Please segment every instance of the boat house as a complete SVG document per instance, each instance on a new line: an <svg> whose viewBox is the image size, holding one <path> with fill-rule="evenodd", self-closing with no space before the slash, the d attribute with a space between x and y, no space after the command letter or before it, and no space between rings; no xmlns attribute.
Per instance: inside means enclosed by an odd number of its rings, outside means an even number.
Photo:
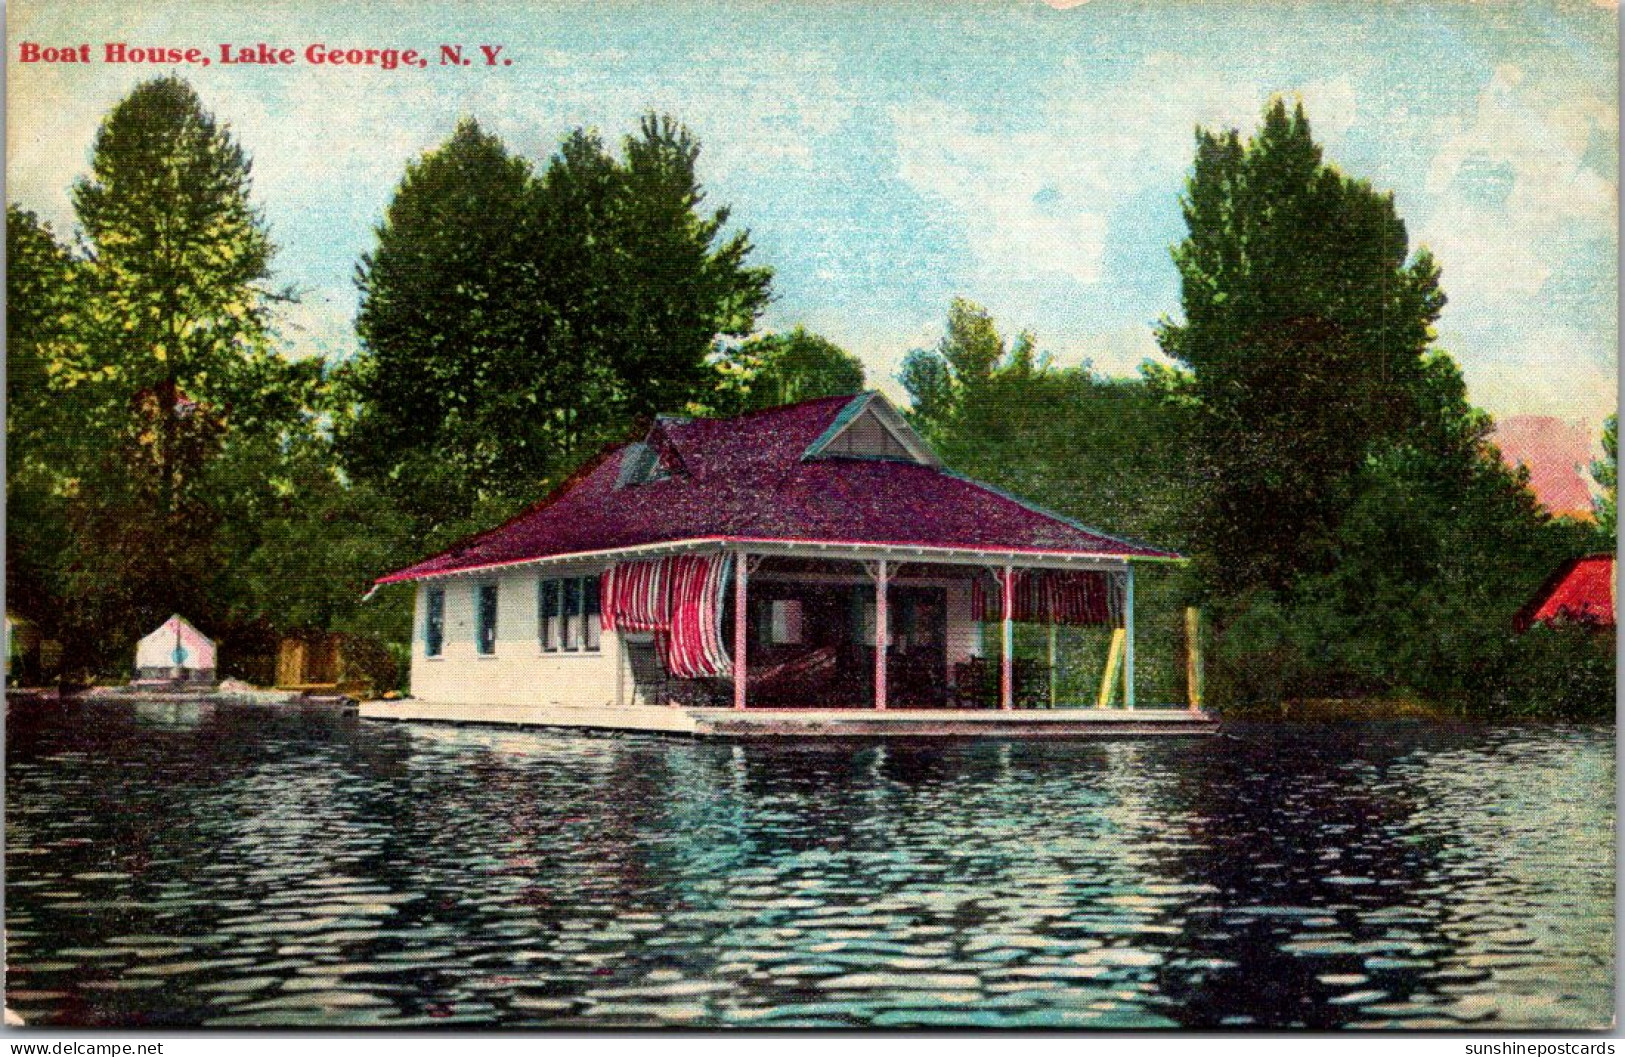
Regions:
<svg viewBox="0 0 1625 1057"><path fill-rule="evenodd" d="M1136 703L1134 669L1135 564L1179 560L1173 552L1106 535L948 470L883 395L872 393L818 399L724 420L661 418L640 441L612 449L522 515L376 582L417 584L410 700L363 705L363 716L674 730L710 734L911 732L916 733L1050 732L1211 729L1212 720L1195 705L1150 710ZM1015 622L1114 627L1112 676L1122 687L1121 708L1051 709L1013 653Z"/></svg>

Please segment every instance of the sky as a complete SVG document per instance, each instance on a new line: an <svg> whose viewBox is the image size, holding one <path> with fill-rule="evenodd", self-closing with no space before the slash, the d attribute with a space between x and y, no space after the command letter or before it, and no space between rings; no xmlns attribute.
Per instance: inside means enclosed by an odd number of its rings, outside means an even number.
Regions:
<svg viewBox="0 0 1625 1057"><path fill-rule="evenodd" d="M70 195L103 115L138 82L172 67L101 63L104 44L201 49L215 61L181 71L254 159L254 192L279 247L275 277L303 292L284 329L292 355L353 353L354 270L408 161L443 142L467 114L540 166L572 127L592 126L615 143L649 110L676 115L701 141L700 174L712 206L727 204L776 278L764 328L809 327L862 357L873 385L899 396L895 375L906 352L940 339L950 298L962 295L987 307L1008 335L1029 328L1056 361L1124 375L1158 354L1152 326L1180 305L1169 249L1185 233L1179 203L1197 127L1253 129L1273 94L1302 101L1329 162L1392 193L1413 240L1439 257L1448 298L1438 340L1462 364L1474 401L1499 417L1541 415L1595 429L1617 405L1618 9L1594 2L1472 3L1191 0L948 0L934 4L667 0L503 3L118 2L16 0L8 6L6 197L70 232ZM416 49L431 55L424 69L311 65L302 59L308 45ZM301 60L288 66L220 65L219 45L293 47ZM439 66L440 44L499 45L506 65ZM21 44L91 48L91 64L20 63Z"/></svg>

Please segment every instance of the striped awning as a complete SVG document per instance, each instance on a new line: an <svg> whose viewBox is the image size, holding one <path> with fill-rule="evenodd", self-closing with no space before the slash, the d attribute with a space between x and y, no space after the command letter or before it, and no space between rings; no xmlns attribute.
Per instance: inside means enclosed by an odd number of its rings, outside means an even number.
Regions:
<svg viewBox="0 0 1625 1057"><path fill-rule="evenodd" d="M731 676L733 665L722 641L722 601L733 558L726 554L673 555L656 559L617 563L604 572L601 579L602 621L605 630L654 632L657 652L669 674L679 678L718 678Z"/></svg>
<svg viewBox="0 0 1625 1057"><path fill-rule="evenodd" d="M1070 625L1121 626L1124 604L1123 577L1098 571L1062 571L1029 569L1014 571L1011 619L1018 622ZM973 582L972 609L984 623L1003 620L1001 590L998 579L979 575Z"/></svg>

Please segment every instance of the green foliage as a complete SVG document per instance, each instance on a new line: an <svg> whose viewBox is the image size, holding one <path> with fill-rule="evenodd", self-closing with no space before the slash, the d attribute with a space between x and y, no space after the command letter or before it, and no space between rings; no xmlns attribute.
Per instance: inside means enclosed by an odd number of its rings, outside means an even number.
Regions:
<svg viewBox="0 0 1625 1057"><path fill-rule="evenodd" d="M594 334L618 382L618 391L608 410L616 419L645 418L704 399L718 382L708 357L718 336L741 337L749 333L768 298L771 270L745 264L751 249L748 232L738 232L718 243L731 214L727 207L702 213L705 196L695 171L700 148L687 130L669 118L650 115L643 118L638 135L625 138L607 227L608 279L586 295L596 306L609 306L608 319L591 312L587 317L603 324ZM573 225L575 218L563 212L563 221Z"/></svg>
<svg viewBox="0 0 1625 1057"><path fill-rule="evenodd" d="M1181 275L1184 323L1164 322L1158 338L1185 371L1150 370L1146 380L1172 405L1190 410L1198 458L1187 492L1193 497L1191 543L1218 633L1212 683L1215 699L1253 704L1294 698L1417 693L1473 712L1590 716L1611 705L1612 696L1585 698L1593 660L1530 644L1512 632L1512 617L1554 567L1588 547L1583 529L1553 521L1529 490L1527 471L1508 469L1488 439L1493 421L1469 402L1460 371L1449 355L1429 348L1443 299L1437 267L1424 249L1409 258L1405 229L1387 196L1324 165L1301 108L1292 115L1277 101L1254 138L1199 132L1195 166L1183 202L1190 235L1173 253ZM1564 685L1535 705L1517 685Z"/></svg>
<svg viewBox="0 0 1625 1057"><path fill-rule="evenodd" d="M540 176L471 120L462 122L446 144L409 166L357 275L362 301L357 323L364 351L342 380L353 406L340 428L346 463L358 478L372 481L432 534L465 522L477 510L511 511L533 499L607 441L618 439L630 421L709 402L724 383L711 357L718 336L744 336L766 302L770 272L744 263L751 249L747 232L723 237L728 210L705 213L696 168L700 148L687 131L668 118L648 117L623 144L623 158L611 156L596 133L580 129L567 136Z"/></svg>
<svg viewBox="0 0 1625 1057"><path fill-rule="evenodd" d="M1559 649L1535 646L1513 631L1513 617L1555 567L1589 547L1586 527L1550 519L1528 488L1527 471L1508 469L1487 440L1492 420L1468 403L1459 369L1442 351L1423 358L1418 421L1402 436L1373 451L1351 489L1355 496L1337 528L1337 562L1326 570L1300 574L1283 594L1260 588L1211 592L1213 624L1221 630L1211 662L1214 699L1237 704L1271 704L1289 699L1416 694L1470 714L1594 718L1611 708L1612 688L1604 697L1588 697L1598 658L1578 647Z"/></svg>
<svg viewBox="0 0 1625 1057"><path fill-rule="evenodd" d="M1487 715L1507 719L1571 719L1610 722L1615 720L1616 666L1616 635L1613 628L1538 625L1508 643L1485 674L1483 698Z"/></svg>
<svg viewBox="0 0 1625 1057"><path fill-rule="evenodd" d="M1024 333L1008 344L985 309L959 298L950 308L945 336L934 350L914 350L905 361L902 381L911 398L909 417L952 468L1028 499L1099 530L1177 548L1183 544L1182 483L1187 472L1188 414L1143 382L1100 378L1089 367L1059 368L1038 352L1034 336Z"/></svg>
<svg viewBox="0 0 1625 1057"><path fill-rule="evenodd" d="M535 233L530 166L465 119L445 145L409 166L377 232L378 246L361 260L356 277L362 294L356 327L365 350L339 379L355 400L354 421L341 421L348 466L359 479L376 482L407 510L432 523L466 512L480 493L543 477L553 467L551 406L540 402L569 383L537 342L536 275L519 261Z"/></svg>
<svg viewBox="0 0 1625 1057"><path fill-rule="evenodd" d="M359 599L357 565L384 558L400 519L371 507L339 477L323 422L333 408L321 361L284 359L274 349L274 310L285 295L269 289L272 243L250 195L249 159L183 81L165 78L141 84L111 110L96 136L90 174L73 187L82 253L72 253L28 212L8 208L8 605L63 642L69 675L122 672L135 639L177 610L221 641L228 657L280 627L336 621Z"/></svg>
<svg viewBox="0 0 1625 1057"><path fill-rule="evenodd" d="M1204 464L1194 483L1200 508L1195 539L1211 580L1283 590L1303 571L1323 571L1335 563L1337 524L1355 498L1351 485L1373 446L1402 432L1415 417L1415 388L1421 381L1421 359L1444 301L1434 263L1425 250L1409 259L1405 228L1394 211L1392 198L1325 165L1301 108L1291 115L1279 100L1267 110L1262 129L1244 145L1236 132L1198 132L1196 162L1182 203L1190 234L1173 252L1181 276L1184 322L1164 321L1158 336L1165 352L1190 369Z"/></svg>
<svg viewBox="0 0 1625 1057"><path fill-rule="evenodd" d="M859 393L865 388L865 373L860 360L831 342L798 326L787 334L770 333L756 336L724 354L720 366L739 394L725 408L730 413L764 409L821 397Z"/></svg>
<svg viewBox="0 0 1625 1057"><path fill-rule="evenodd" d="M76 182L72 194L88 256L77 356L62 356L52 368L63 387L90 386L103 397L102 407L112 420L121 416L134 393L150 392L156 400L153 447L161 504L172 506L178 477L197 468L182 464L183 400L195 401L238 419L252 419L259 410L253 400L272 359L268 311L277 294L264 287L274 250L260 213L250 202L250 163L239 145L212 117L186 82L170 76L141 84L113 108L96 133L90 175Z"/></svg>
<svg viewBox="0 0 1625 1057"><path fill-rule="evenodd" d="M914 349L906 354L898 379L910 397L910 415L918 425L928 430L951 421L956 409L953 373L946 359L934 350Z"/></svg>
<svg viewBox="0 0 1625 1057"><path fill-rule="evenodd" d="M6 598L9 611L32 614L49 636L57 633L52 611L54 568L60 565L66 541L68 498L84 477L84 448L75 441L83 417L78 394L52 384L51 365L73 350L73 322L82 269L48 227L31 214L14 206L7 208L6 322L7 326L6 408L8 544L6 548Z"/></svg>
<svg viewBox="0 0 1625 1057"><path fill-rule="evenodd" d="M1594 513L1598 533L1605 548L1612 551L1617 545L1617 504L1618 418L1617 414L1606 417L1602 432L1603 458L1592 462L1590 466L1591 476L1601 490L1594 501Z"/></svg>

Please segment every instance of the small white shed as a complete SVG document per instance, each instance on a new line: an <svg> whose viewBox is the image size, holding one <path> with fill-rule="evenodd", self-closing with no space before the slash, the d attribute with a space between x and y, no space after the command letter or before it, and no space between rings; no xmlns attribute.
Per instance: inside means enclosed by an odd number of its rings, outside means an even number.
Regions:
<svg viewBox="0 0 1625 1057"><path fill-rule="evenodd" d="M137 644L135 666L137 680L143 682L206 684L214 683L216 676L216 648L213 642L177 613Z"/></svg>

